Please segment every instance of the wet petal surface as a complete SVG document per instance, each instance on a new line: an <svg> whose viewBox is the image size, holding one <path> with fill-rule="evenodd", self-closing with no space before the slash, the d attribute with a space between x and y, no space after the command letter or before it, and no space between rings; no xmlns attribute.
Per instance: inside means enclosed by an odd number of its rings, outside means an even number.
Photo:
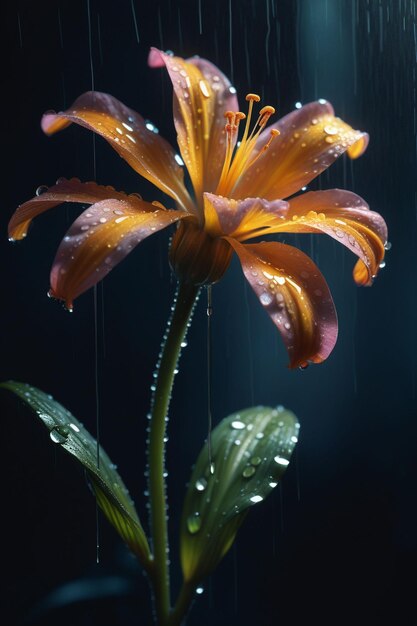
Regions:
<svg viewBox="0 0 417 626"><path fill-rule="evenodd" d="M259 198L249 198L239 201L212 194L204 193L205 229L213 236L229 235L241 241L256 236L259 230L280 225L285 218L289 206L287 202L280 200L270 201Z"/></svg>
<svg viewBox="0 0 417 626"><path fill-rule="evenodd" d="M79 97L68 110L58 113L47 113L43 116L41 124L45 133L52 134L67 127L72 123L77 123L97 133L107 140L120 156L126 160L133 169L181 204L185 208L191 209L191 203L183 182L183 170L175 159L175 153L171 146L158 134L148 129L143 118L137 113L109 94L98 92L87 92Z"/></svg>
<svg viewBox="0 0 417 626"><path fill-rule="evenodd" d="M9 223L9 237L14 240L18 240L25 237L30 224L33 219L40 214L65 202L69 202L87 204L93 204L101 200L113 198L120 200L124 200L129 199L133 206L140 200L134 195L129 196L125 193L116 191L113 187L99 185L94 182L81 182L75 178L68 180L62 177L57 183L33 198L19 206L13 215Z"/></svg>
<svg viewBox="0 0 417 626"><path fill-rule="evenodd" d="M216 66L206 60L195 57L187 60L166 54L152 47L149 57L149 65L154 68L165 65L173 85L174 93L174 119L181 155L188 169L194 188L198 202L201 202L203 191L214 191L222 168L226 147L224 128L225 124L224 113L229 110L238 111L236 92L227 78Z"/></svg>
<svg viewBox="0 0 417 626"><path fill-rule="evenodd" d="M188 216L187 212L158 209L148 203L142 202L144 209L140 210L135 202L134 207L128 200L104 200L93 205L83 212L73 224L62 241L56 255L51 272L51 296L65 301L67 307L71 309L75 298L101 280L145 238L181 219Z"/></svg>
<svg viewBox="0 0 417 626"><path fill-rule="evenodd" d="M386 223L379 214L369 209L365 201L360 196L348 191L336 189L326 191L310 192L291 199L288 214L288 222L282 226L286 232L322 232L327 234L356 254L359 258L354 270L354 279L358 284L369 285L377 274L385 253L384 245L387 240L388 233Z"/></svg>
<svg viewBox="0 0 417 626"><path fill-rule="evenodd" d="M326 359L332 351L337 339L337 316L329 289L324 278L312 260L298 249L288 245L272 242L265 242L257 244L241 244L230 238L226 238L239 256L244 274L262 305L280 332L290 357L290 367L304 366L310 361L318 363Z"/></svg>

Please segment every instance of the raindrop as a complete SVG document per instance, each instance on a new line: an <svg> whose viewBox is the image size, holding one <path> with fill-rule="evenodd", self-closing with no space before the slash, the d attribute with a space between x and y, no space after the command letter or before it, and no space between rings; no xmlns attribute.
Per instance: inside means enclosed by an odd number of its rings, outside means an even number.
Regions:
<svg viewBox="0 0 417 626"><path fill-rule="evenodd" d="M255 467L251 466L248 466L243 470L242 475L244 478L248 478L254 475L256 471Z"/></svg>
<svg viewBox="0 0 417 626"><path fill-rule="evenodd" d="M386 266L386 262L384 261L383 261L379 264L379 268L382 269Z"/></svg>
<svg viewBox="0 0 417 626"><path fill-rule="evenodd" d="M289 464L289 460L286 459L278 455L274 457L274 461L278 464L283 466L287 466Z"/></svg>
<svg viewBox="0 0 417 626"><path fill-rule="evenodd" d="M267 306L271 303L273 299L271 295L267 292L263 292L260 296L260 298L259 298L262 305Z"/></svg>
<svg viewBox="0 0 417 626"><path fill-rule="evenodd" d="M49 188L45 185L40 185L36 190L36 196L40 196L46 192L47 192Z"/></svg>
<svg viewBox="0 0 417 626"><path fill-rule="evenodd" d="M191 534L195 534L200 530L201 526L201 521L200 514L197 512L188 517L187 520L187 526L188 530Z"/></svg>
<svg viewBox="0 0 417 626"><path fill-rule="evenodd" d="M269 485L271 488L275 488L276 487L278 483L276 482L270 482Z"/></svg>
<svg viewBox="0 0 417 626"><path fill-rule="evenodd" d="M295 108L297 109L301 109L302 107L302 103L299 101L298 100L295 104Z"/></svg>
<svg viewBox="0 0 417 626"><path fill-rule="evenodd" d="M261 502L263 499L263 497L259 495L255 495L250 498L250 500L251 502L256 503Z"/></svg>
<svg viewBox="0 0 417 626"><path fill-rule="evenodd" d="M207 481L205 478L201 478L197 480L195 484L195 487L197 491L201 492L205 490L207 486Z"/></svg>
<svg viewBox="0 0 417 626"><path fill-rule="evenodd" d="M69 425L71 429L78 433L79 431L80 433L80 430L77 425L76 425L72 423L69 424L71 425Z"/></svg>
<svg viewBox="0 0 417 626"><path fill-rule="evenodd" d="M256 466L257 466L261 463L262 459L260 457L254 456L256 457L252 457L250 461L251 465Z"/></svg>
<svg viewBox="0 0 417 626"><path fill-rule="evenodd" d="M201 587L197 587L196 589L196 593L199 595L200 595L204 592L204 588L200 586Z"/></svg>
<svg viewBox="0 0 417 626"><path fill-rule="evenodd" d="M64 426L55 426L50 432L50 437L53 442L58 444L62 444L66 442L67 438L68 438L69 432L68 428Z"/></svg>
<svg viewBox="0 0 417 626"><path fill-rule="evenodd" d="M387 250L387 251L391 249L392 245L392 243L388 241L386 241L384 245L385 250Z"/></svg>
<svg viewBox="0 0 417 626"><path fill-rule="evenodd" d="M234 420L231 424L231 428L233 429L240 430L245 429L246 424L239 420Z"/></svg>

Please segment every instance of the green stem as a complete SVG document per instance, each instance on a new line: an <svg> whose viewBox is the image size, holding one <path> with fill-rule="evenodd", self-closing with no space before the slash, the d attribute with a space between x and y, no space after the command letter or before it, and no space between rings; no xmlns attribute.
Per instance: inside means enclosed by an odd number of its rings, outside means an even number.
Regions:
<svg viewBox="0 0 417 626"><path fill-rule="evenodd" d="M164 626L167 622L170 610L170 588L168 558L168 537L166 511L164 469L164 442L167 416L176 368L181 349L181 345L184 340L194 304L198 294L199 288L188 284L180 283L174 310L166 335L159 364L156 385L152 403L148 454L149 466L149 485L151 520L151 527L154 562L152 581L154 591L156 612L159 626Z"/></svg>
<svg viewBox="0 0 417 626"><path fill-rule="evenodd" d="M170 615L168 622L168 626L180 626L184 618L188 611L194 597L194 586L189 585L188 583L184 583L182 587L175 606Z"/></svg>

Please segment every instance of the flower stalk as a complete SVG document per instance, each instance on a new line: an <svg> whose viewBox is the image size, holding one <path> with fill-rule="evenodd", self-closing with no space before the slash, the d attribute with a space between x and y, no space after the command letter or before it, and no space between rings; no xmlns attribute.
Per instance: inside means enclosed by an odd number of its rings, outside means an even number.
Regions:
<svg viewBox="0 0 417 626"><path fill-rule="evenodd" d="M183 281L179 286L174 309L162 349L155 389L152 400L148 454L149 468L149 490L151 521L151 532L154 561L154 566L151 579L153 585L155 606L158 624L162 626L169 623L170 603L170 587L168 559L169 555L169 549L166 510L166 492L164 474L165 436L167 417L176 368L192 311L198 295L199 287Z"/></svg>

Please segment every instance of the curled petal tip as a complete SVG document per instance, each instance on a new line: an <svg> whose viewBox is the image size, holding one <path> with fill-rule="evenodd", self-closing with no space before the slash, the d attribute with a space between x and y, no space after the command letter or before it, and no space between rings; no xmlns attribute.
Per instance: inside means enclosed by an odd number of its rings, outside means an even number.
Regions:
<svg viewBox="0 0 417 626"><path fill-rule="evenodd" d="M154 47L151 47L149 52L148 59L148 66L152 68L156 68L163 67L164 65L163 57L162 56L162 52L158 49Z"/></svg>
<svg viewBox="0 0 417 626"><path fill-rule="evenodd" d="M358 140L350 146L348 147L347 151L348 155L351 159L355 159L360 157L366 150L369 143L369 133L362 133Z"/></svg>

